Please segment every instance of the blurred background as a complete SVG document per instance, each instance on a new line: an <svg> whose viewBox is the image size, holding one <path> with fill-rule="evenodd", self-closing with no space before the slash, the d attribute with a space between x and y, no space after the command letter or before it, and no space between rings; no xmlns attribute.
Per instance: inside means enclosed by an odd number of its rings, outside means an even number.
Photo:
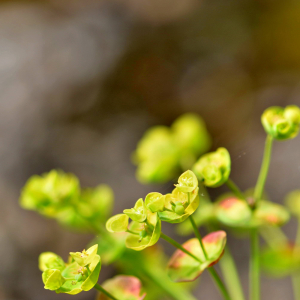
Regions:
<svg viewBox="0 0 300 300"><path fill-rule="evenodd" d="M115 214L120 212L151 191L166 192L171 191L171 184L160 186L142 186L135 178L135 168L129 158L146 129L156 124L170 125L175 118L186 112L197 112L203 117L213 138L213 150L221 146L228 147L232 158L232 179L243 189L254 186L261 163L265 134L260 122L260 116L264 109L272 105L300 104L300 2L296 0L206 0L83 0L16 1L0 1L0 236L0 300L94 299L95 292L82 293L76 296L56 295L44 289L37 263L39 253L43 251L57 252L65 258L69 251L81 251L92 237L63 230L52 220L48 220L33 212L22 210L18 203L19 193L29 176L56 168L75 173L83 186L95 186L101 183L108 183L115 192ZM267 183L267 188L272 200L281 204L286 193L292 189L300 188L300 138L275 144L272 163ZM262 299L293 299L290 278L274 280L263 276ZM248 241L229 238L229 242L237 262L245 290L248 286ZM201 284L196 287L194 292L198 299L221 299L209 276L204 274ZM291 222L283 228L291 239L295 236L295 221ZM101 271L100 282L114 274L114 270L109 268ZM212 196L218 196L224 189L210 190ZM171 254L174 250L163 243L166 253ZM164 225L170 235L173 228Z"/></svg>

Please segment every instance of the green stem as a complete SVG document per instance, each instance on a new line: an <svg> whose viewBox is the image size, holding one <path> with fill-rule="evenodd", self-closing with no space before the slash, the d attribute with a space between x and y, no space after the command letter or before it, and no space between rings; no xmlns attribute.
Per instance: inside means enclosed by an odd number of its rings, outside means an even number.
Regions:
<svg viewBox="0 0 300 300"><path fill-rule="evenodd" d="M208 270L213 278L216 284L220 291L220 292L224 298L224 299L229 300L230 300L230 297L226 289L224 284L217 273L213 267L209 267Z"/></svg>
<svg viewBox="0 0 300 300"><path fill-rule="evenodd" d="M297 272L291 275L292 282L294 295L294 299L296 300L300 300L300 273L298 272ZM298 247L300 246L300 220L298 217L298 225L296 238L295 242L295 246ZM297 251L297 249L294 250Z"/></svg>
<svg viewBox="0 0 300 300"><path fill-rule="evenodd" d="M119 300L116 298L108 292L102 287L97 283L94 287L94 288L102 293L108 297L113 300Z"/></svg>
<svg viewBox="0 0 300 300"><path fill-rule="evenodd" d="M203 263L202 261L190 252L187 250L174 240L168 236L162 233L161 233L160 237L162 238L171 244L178 249L190 256L196 260L201 263Z"/></svg>
<svg viewBox="0 0 300 300"><path fill-rule="evenodd" d="M288 243L288 239L284 233L281 229L281 228L275 226L271 226L265 225L267 226L261 226L259 229L259 233L261 236L265 241L271 248L276 249L279 247Z"/></svg>
<svg viewBox="0 0 300 300"><path fill-rule="evenodd" d="M260 275L259 254L259 239L258 230L255 228L250 230L250 235L251 249L249 277L250 281L250 295L249 299L252 300L259 300L260 298Z"/></svg>
<svg viewBox="0 0 300 300"><path fill-rule="evenodd" d="M134 235L139 235L139 233L134 232L128 229L125 231L127 232Z"/></svg>
<svg viewBox="0 0 300 300"><path fill-rule="evenodd" d="M262 196L267 176L270 164L272 148L273 139L272 136L268 135L266 139L263 160L260 171L259 175L255 188L254 193L254 197L255 205L257 205L257 202L260 201Z"/></svg>
<svg viewBox="0 0 300 300"><path fill-rule="evenodd" d="M208 260L208 256L202 241L202 239L201 235L193 218L191 214L189 217L191 223L194 230L195 236L198 238L200 245L201 248L206 260Z"/></svg>
<svg viewBox="0 0 300 300"><path fill-rule="evenodd" d="M225 282L227 287L228 287L228 291L232 299L233 300L245 300L245 299L238 272L235 263L228 246L226 246L224 253L219 263L220 268L223 274L225 274L224 279Z"/></svg>
<svg viewBox="0 0 300 300"><path fill-rule="evenodd" d="M245 198L242 192L236 184L229 178L228 179L226 182L226 184L231 191L240 199L245 199Z"/></svg>

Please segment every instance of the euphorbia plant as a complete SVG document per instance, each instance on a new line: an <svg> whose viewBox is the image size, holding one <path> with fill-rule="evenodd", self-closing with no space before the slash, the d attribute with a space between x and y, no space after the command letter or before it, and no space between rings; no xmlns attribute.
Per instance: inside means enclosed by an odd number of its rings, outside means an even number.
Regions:
<svg viewBox="0 0 300 300"><path fill-rule="evenodd" d="M60 257L50 251L41 254L39 263L45 288L60 293L76 294L94 288L100 291L97 300L115 299L130 300L142 300L145 296L141 291L141 283L138 278L131 276L118 276L108 280L101 286L97 284L98 277L101 267L100 253L103 261L110 262L137 276L176 299L195 300L183 287L167 281L166 276L175 282L195 281L205 270L209 271L224 300L245 300L244 294L234 260L226 243L228 232L243 232L250 237L251 251L249 276L250 282L250 300L260 300L260 261L269 274L277 276L292 276L296 300L300 300L299 278L296 273L300 271L300 225L296 243L289 242L280 229L290 218L290 212L300 221L300 191L295 191L288 195L286 202L287 208L271 201L264 189L270 162L273 141L292 139L298 135L300 122L300 110L297 106L291 105L285 108L277 107L269 107L262 115L261 122L267 134L265 150L261 169L256 186L244 192L230 179L231 161L229 151L223 147L209 153L203 154L211 147L211 140L203 120L195 114L186 114L175 121L171 127L158 126L149 130L141 140L133 156L134 160L137 165L137 179L144 183L156 183L170 181L175 175L179 177L174 189L165 194L152 192L132 203L131 207L109 218L112 205L112 192L108 186L102 185L95 189L81 189L76 176L58 171L52 171L45 175L32 177L24 187L21 197L21 205L25 208L35 210L48 217L57 219L60 224L101 235L95 239L95 244L82 252L71 252L69 261L65 263ZM177 232L184 235L192 232L196 235L182 244L163 233L163 222L175 224ZM168 263L164 263L163 256L157 245L161 238L177 248ZM220 196L213 202L208 195L206 188L218 188L224 184L228 185L230 192ZM197 228L204 225L209 232L203 239ZM260 252L259 234L266 240L267 246ZM213 266L218 263L222 272L222 278ZM151 298L151 287L146 297Z"/></svg>

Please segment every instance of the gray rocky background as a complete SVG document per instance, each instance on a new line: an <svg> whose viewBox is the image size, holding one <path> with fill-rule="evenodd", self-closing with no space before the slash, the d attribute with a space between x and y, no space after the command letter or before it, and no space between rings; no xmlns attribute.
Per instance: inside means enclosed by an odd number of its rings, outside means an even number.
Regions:
<svg viewBox="0 0 300 300"><path fill-rule="evenodd" d="M143 132L154 124L169 124L182 113L192 111L202 115L214 139L213 148L224 146L230 150L233 164L232 178L244 189L255 184L261 161L265 135L260 124L260 115L265 108L271 105L300 104L300 25L299 20L300 6L299 1L255 0L72 0L51 0L45 1L4 1L0 3L0 300L13 300L70 299L69 295L57 295L43 289L40 272L37 267L37 258L40 252L50 250L62 254L84 247L91 237L68 232L59 228L55 222L43 218L35 213L22 210L18 204L19 191L29 176L57 168L76 173L83 186L94 186L100 183L109 183L114 190L116 201L115 212L119 212L138 198L153 190L166 191L170 186L143 186L136 181L134 175L135 169L130 160L130 156ZM291 189L300 188L300 138L282 143L276 143L267 188L273 200L281 203L285 194ZM289 279L273 280L263 277L263 300L293 299ZM245 288L247 291L248 242L229 238ZM220 299L209 277L204 275L201 284L195 290L198 299ZM290 238L295 236L295 221L284 227ZM93 299L94 295L93 290L71 298L78 299ZM104 268L100 280L112 276L113 270ZM216 197L222 189L210 191ZM174 250L163 244L168 254Z"/></svg>

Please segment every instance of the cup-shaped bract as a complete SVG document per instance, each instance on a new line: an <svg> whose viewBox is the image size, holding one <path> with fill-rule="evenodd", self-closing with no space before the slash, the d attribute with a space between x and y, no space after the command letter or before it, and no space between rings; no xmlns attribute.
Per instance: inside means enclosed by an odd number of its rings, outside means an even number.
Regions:
<svg viewBox="0 0 300 300"><path fill-rule="evenodd" d="M277 106L270 107L264 111L261 118L262 124L267 134L278 140L292 139L292 138L296 137L299 131L300 117L300 111L299 106L291 105L284 108Z"/></svg>
<svg viewBox="0 0 300 300"><path fill-rule="evenodd" d="M215 203L215 215L218 221L228 226L235 227L247 227L251 225L252 212L245 200L238 199L238 198L232 195L225 196Z"/></svg>
<svg viewBox="0 0 300 300"><path fill-rule="evenodd" d="M287 195L285 199L285 203L288 208L290 212L298 218L300 218L300 190L294 190Z"/></svg>
<svg viewBox="0 0 300 300"><path fill-rule="evenodd" d="M140 198L136 203L133 209L125 209L123 212L134 221L139 222L143 222L146 220L147 216L147 210L144 202L142 198Z"/></svg>
<svg viewBox="0 0 300 300"><path fill-rule="evenodd" d="M161 232L161 221L158 217L157 213L152 213L148 210L147 222L141 223L134 221L129 225L129 228L134 234L129 233L125 241L126 247L138 251L140 251L155 244L159 240Z"/></svg>
<svg viewBox="0 0 300 300"><path fill-rule="evenodd" d="M94 245L88 249L81 252L70 252L70 256L81 266L84 267L91 264L92 262L95 258L97 254L98 246L98 244L96 244Z"/></svg>
<svg viewBox="0 0 300 300"><path fill-rule="evenodd" d="M44 271L48 269L57 269L62 271L65 267L65 264L62 258L56 254L52 252L44 252L40 254L39 259L39 269L42 271Z"/></svg>
<svg viewBox="0 0 300 300"><path fill-rule="evenodd" d="M293 245L289 243L284 244L280 244L276 247L268 248L263 249L261 253L261 259L260 257L261 264L263 269L268 275L276 277L283 277L294 274L300 270L300 247L296 245Z"/></svg>
<svg viewBox="0 0 300 300"><path fill-rule="evenodd" d="M171 129L174 141L184 156L189 155L196 157L208 151L211 146L211 138L208 132L204 121L199 115L191 113L186 113L175 120L171 127Z"/></svg>
<svg viewBox="0 0 300 300"><path fill-rule="evenodd" d="M205 185L209 187L218 187L225 183L228 179L230 174L231 168L231 161L229 153L225 148L218 148L215 152L211 152L204 155L197 161L193 167L193 171L200 180L203 180Z"/></svg>
<svg viewBox="0 0 300 300"><path fill-rule="evenodd" d="M129 222L129 217L125 214L118 214L108 219L108 221L106 223L106 229L110 232L123 232L127 231Z"/></svg>
<svg viewBox="0 0 300 300"><path fill-rule="evenodd" d="M146 294L141 294L142 286L142 285L139 279L133 276L119 275L105 281L102 285L102 287L117 299L128 300L141 300L145 298ZM111 298L100 292L98 297L97 300L110 300Z"/></svg>
<svg viewBox="0 0 300 300"><path fill-rule="evenodd" d="M205 236L202 240L203 245L207 253L208 259L206 259L201 247L198 239L194 238L189 240L182 245L183 247L199 259L201 261L198 261L192 257L185 253L180 250L176 250L176 251L171 258L168 264L167 271L169 276L172 281L178 282L193 281L200 276L203 271L207 268L217 263L221 257L223 253L226 243L226 233L223 231L217 231L209 234Z"/></svg>
<svg viewBox="0 0 300 300"><path fill-rule="evenodd" d="M163 195L159 193L155 192L152 192L147 195L145 199L145 204L146 206L152 213L160 211L163 211L164 207L164 203L165 199Z"/></svg>
<svg viewBox="0 0 300 300"><path fill-rule="evenodd" d="M189 194L181 192L177 186L172 192L172 194L165 194L165 206L164 211L158 213L160 219L169 223L180 223L187 219L191 215L195 212L199 205L199 201L198 188L197 188L190 193Z"/></svg>
<svg viewBox="0 0 300 300"><path fill-rule="evenodd" d="M94 287L98 280L99 275L101 268L101 260L99 255L96 255L91 263L87 267L83 267L79 265L76 261L70 264L62 271L62 275L66 280L64 284L60 288L56 290L56 293L65 293L73 295L80 293L82 291L88 291Z"/></svg>
<svg viewBox="0 0 300 300"><path fill-rule="evenodd" d="M258 205L254 212L254 217L253 215L254 222L258 224L259 225L264 225L281 226L283 225L289 220L290 216L289 212L287 210L284 206L271 202L272 201L261 200Z"/></svg>
<svg viewBox="0 0 300 300"><path fill-rule="evenodd" d="M53 170L40 176L35 175L30 178L22 190L20 198L20 204L24 209L35 210L48 217L56 217L58 212L68 206L73 204L78 201L79 193L79 181L74 175L65 173L61 171Z"/></svg>
<svg viewBox="0 0 300 300"><path fill-rule="evenodd" d="M62 275L60 270L56 269L48 269L44 271L42 275L42 279L45 286L43 287L46 289L54 291L55 290L59 289L65 282L66 281Z"/></svg>
<svg viewBox="0 0 300 300"><path fill-rule="evenodd" d="M178 188L178 190L185 193L189 193L196 189L198 186L198 181L196 176L192 171L188 170L181 175L178 180L178 184L174 185Z"/></svg>

